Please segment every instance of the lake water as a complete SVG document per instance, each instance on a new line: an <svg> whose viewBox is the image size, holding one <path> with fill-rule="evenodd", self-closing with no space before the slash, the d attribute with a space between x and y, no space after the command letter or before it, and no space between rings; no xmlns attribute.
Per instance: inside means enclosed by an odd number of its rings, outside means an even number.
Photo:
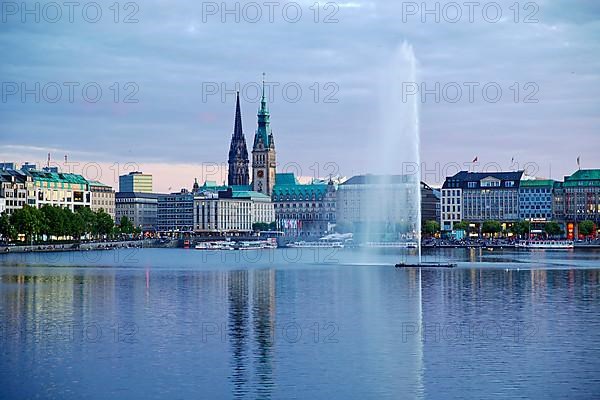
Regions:
<svg viewBox="0 0 600 400"><path fill-rule="evenodd" d="M392 267L395 262L415 259L399 250L377 251L291 249L220 253L178 249L124 249L115 251L41 254L10 254L0 256L0 399L90 399L123 398L129 399L248 398L370 399L549 398L587 399L600 397L600 251L527 252L454 249L425 251L426 260L459 262L454 270L399 270Z"/></svg>

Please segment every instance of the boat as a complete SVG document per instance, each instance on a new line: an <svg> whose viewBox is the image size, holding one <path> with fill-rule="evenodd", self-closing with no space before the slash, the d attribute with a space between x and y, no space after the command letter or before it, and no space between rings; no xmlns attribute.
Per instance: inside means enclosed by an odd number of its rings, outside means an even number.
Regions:
<svg viewBox="0 0 600 400"><path fill-rule="evenodd" d="M214 242L204 242L198 243L195 247L196 250L232 250L234 249L229 241L216 241Z"/></svg>
<svg viewBox="0 0 600 400"><path fill-rule="evenodd" d="M321 240L315 241L310 242L302 241L295 242L288 244L288 247L297 248L343 248L344 244L339 241L330 241Z"/></svg>
<svg viewBox="0 0 600 400"><path fill-rule="evenodd" d="M453 263L399 263L394 266L397 268L453 268L457 267L457 264Z"/></svg>
<svg viewBox="0 0 600 400"><path fill-rule="evenodd" d="M362 246L364 247L375 248L396 248L417 249L418 247L418 242L407 241L409 242L368 242Z"/></svg>
<svg viewBox="0 0 600 400"><path fill-rule="evenodd" d="M516 244L516 248L533 249L538 249L561 250L566 250L574 248L574 242L567 240L536 240L534 241L529 241L524 243L520 243Z"/></svg>
<svg viewBox="0 0 600 400"><path fill-rule="evenodd" d="M242 242L238 242L232 247L236 250L251 250L264 249L268 248L267 243L262 241L240 241Z"/></svg>

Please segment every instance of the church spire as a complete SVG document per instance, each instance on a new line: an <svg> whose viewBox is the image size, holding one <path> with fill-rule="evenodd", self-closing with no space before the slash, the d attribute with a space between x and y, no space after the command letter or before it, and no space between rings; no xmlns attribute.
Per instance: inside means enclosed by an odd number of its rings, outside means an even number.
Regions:
<svg viewBox="0 0 600 400"><path fill-rule="evenodd" d="M240 105L239 90L237 93L236 105L236 109L234 127L234 132L233 136L238 138L243 136L242 120L241 115L241 109Z"/></svg>
<svg viewBox="0 0 600 400"><path fill-rule="evenodd" d="M236 108L234 130L231 141L228 162L228 185L249 185L249 161L245 138L243 133L240 102L239 93L237 91Z"/></svg>
<svg viewBox="0 0 600 400"><path fill-rule="evenodd" d="M254 143L255 149L261 140L265 148L270 146L270 138L272 138L269 119L270 117L265 92L265 78L266 74L263 72L263 81L261 102L259 110L257 115L258 119L258 128L256 132Z"/></svg>

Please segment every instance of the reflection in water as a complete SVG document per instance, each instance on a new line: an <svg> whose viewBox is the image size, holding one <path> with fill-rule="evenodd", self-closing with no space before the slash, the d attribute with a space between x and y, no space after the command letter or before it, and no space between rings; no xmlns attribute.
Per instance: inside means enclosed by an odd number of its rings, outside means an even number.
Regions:
<svg viewBox="0 0 600 400"><path fill-rule="evenodd" d="M254 359L257 378L257 393L256 398L263 399L270 398L273 385L272 368L272 359L273 343L275 332L275 271L271 270L259 270L254 272L253 289L253 306L252 310L254 322L254 331L256 347Z"/></svg>
<svg viewBox="0 0 600 400"><path fill-rule="evenodd" d="M258 270L256 271L234 271L229 274L228 283L229 318L228 329L228 337L231 347L231 367L230 380L233 386L233 393L235 398L244 398L248 396L252 387L257 391L254 397L262 399L270 398L273 385L273 362L272 357L275 335L275 270ZM252 328L249 322L249 285L252 285L251 302Z"/></svg>
<svg viewBox="0 0 600 400"><path fill-rule="evenodd" d="M522 269L532 255L512 252L484 252L480 268L459 268L452 270L399 270L389 266L395 255L373 253L371 265L357 265L352 252L340 252L341 265L320 265L311 260L299 264L213 265L198 264L198 252L143 250L140 265L132 267L28 266L16 267L0 257L0 383L2 398L102 399L107 398L150 399L207 397L218 398L308 398L314 399L413 398L460 398L475 393L478 398L592 398L600 392L600 272L597 268L597 253L553 254L536 255L535 268ZM448 251L448 257L464 261L473 260L469 250ZM290 324L301 330L298 340L283 336L281 328ZM584 265L578 269L563 267L571 262ZM202 327L210 326L212 334L203 335ZM555 268L540 268L542 262Z"/></svg>
<svg viewBox="0 0 600 400"><path fill-rule="evenodd" d="M248 391L248 379L247 372L248 358L246 346L249 335L248 318L248 271L234 271L228 274L228 290L229 312L228 335L231 347L231 367L230 380L233 385L233 393L235 398L243 398Z"/></svg>

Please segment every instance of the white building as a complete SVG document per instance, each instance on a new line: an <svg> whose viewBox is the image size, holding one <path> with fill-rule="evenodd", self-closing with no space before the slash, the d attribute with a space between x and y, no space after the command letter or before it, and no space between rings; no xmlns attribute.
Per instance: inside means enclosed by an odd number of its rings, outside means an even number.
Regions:
<svg viewBox="0 0 600 400"><path fill-rule="evenodd" d="M40 208L45 205L57 206L70 209L71 211L75 211L81 207L91 207L91 194L88 181L81 175L66 173L41 171L32 169L25 172L32 179L27 181L26 185L27 189L27 205L34 206Z"/></svg>
<svg viewBox="0 0 600 400"><path fill-rule="evenodd" d="M207 232L231 234L252 232L254 223L271 223L275 221L275 213L273 205L268 196L254 191L237 191L229 190L196 195L194 199L194 232Z"/></svg>
<svg viewBox="0 0 600 400"><path fill-rule="evenodd" d="M5 199L5 211L10 215L16 210L22 208L27 202L27 184L31 181L31 177L28 176L19 171L11 169L0 170L0 196Z"/></svg>

